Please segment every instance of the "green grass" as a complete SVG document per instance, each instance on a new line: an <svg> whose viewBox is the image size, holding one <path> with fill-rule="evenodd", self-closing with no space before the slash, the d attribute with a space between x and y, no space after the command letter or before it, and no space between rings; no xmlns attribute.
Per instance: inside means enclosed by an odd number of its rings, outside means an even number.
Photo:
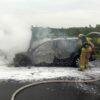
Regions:
<svg viewBox="0 0 100 100"><path fill-rule="evenodd" d="M100 53L98 54L96 54L96 58L100 60Z"/></svg>

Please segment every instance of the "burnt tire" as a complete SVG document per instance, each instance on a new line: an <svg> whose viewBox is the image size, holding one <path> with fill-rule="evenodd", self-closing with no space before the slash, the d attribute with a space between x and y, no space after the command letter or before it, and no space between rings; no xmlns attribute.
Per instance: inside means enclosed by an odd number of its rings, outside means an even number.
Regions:
<svg viewBox="0 0 100 100"><path fill-rule="evenodd" d="M14 59L14 63L15 67L18 67L22 66L26 67L27 66L31 66L32 64L32 63L29 57L25 55L17 55Z"/></svg>
<svg viewBox="0 0 100 100"><path fill-rule="evenodd" d="M74 58L73 65L74 66L78 68L80 67L80 58L81 57L77 56Z"/></svg>

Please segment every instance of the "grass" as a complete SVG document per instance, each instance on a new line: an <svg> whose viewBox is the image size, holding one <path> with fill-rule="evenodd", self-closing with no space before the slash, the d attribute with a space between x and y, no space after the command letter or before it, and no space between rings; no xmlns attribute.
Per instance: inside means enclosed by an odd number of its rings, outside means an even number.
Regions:
<svg viewBox="0 0 100 100"><path fill-rule="evenodd" d="M100 53L98 54L96 54L96 58L100 60Z"/></svg>

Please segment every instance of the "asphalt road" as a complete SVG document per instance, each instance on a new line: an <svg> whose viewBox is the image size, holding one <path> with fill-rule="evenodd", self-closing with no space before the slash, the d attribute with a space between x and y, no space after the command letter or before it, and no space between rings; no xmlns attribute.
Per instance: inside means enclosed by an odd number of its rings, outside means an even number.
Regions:
<svg viewBox="0 0 100 100"><path fill-rule="evenodd" d="M4 82L0 82L0 100L10 100L12 95L15 90L29 83L20 83L16 81L6 81Z"/></svg>
<svg viewBox="0 0 100 100"><path fill-rule="evenodd" d="M95 82L90 84L91 83L70 83L64 82L60 83L58 82L46 83L33 86L30 87L25 89L25 90L20 92L15 98L15 100L100 100L100 80L99 82ZM88 90L89 88L91 90ZM86 89L87 87L88 89ZM81 87L82 86L84 87Z"/></svg>
<svg viewBox="0 0 100 100"><path fill-rule="evenodd" d="M23 91L18 94L20 95L17 95L15 100L100 100L100 81L95 81L97 82L87 83L69 83L65 82L61 83L53 82L55 83L48 83L36 85L31 87L32 88L27 88ZM11 98L12 94L16 91L15 90L25 85L29 84L29 82L21 83L14 81L10 81L6 82L1 82L0 85L0 100L11 100Z"/></svg>

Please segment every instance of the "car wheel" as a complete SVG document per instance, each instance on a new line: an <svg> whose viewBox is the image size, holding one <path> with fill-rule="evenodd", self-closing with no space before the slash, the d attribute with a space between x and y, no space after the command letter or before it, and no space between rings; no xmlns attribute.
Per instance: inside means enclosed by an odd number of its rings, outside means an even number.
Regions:
<svg viewBox="0 0 100 100"><path fill-rule="evenodd" d="M20 55L22 56L15 57L14 62L15 67L24 66L24 67L32 65L32 63L30 59L28 57L24 56Z"/></svg>
<svg viewBox="0 0 100 100"><path fill-rule="evenodd" d="M27 62L24 58L22 59L21 59L19 63L21 67L22 66L25 66L26 68L27 64Z"/></svg>
<svg viewBox="0 0 100 100"><path fill-rule="evenodd" d="M80 65L80 59L78 55L77 57L75 57L73 64L73 66L78 67L79 69Z"/></svg>
<svg viewBox="0 0 100 100"><path fill-rule="evenodd" d="M20 66L18 60L17 62L16 58L14 58L14 65L15 67L19 67Z"/></svg>
<svg viewBox="0 0 100 100"><path fill-rule="evenodd" d="M20 66L25 66L23 67L29 66L33 65L32 64L31 60L28 58L22 58L19 63L20 63Z"/></svg>

